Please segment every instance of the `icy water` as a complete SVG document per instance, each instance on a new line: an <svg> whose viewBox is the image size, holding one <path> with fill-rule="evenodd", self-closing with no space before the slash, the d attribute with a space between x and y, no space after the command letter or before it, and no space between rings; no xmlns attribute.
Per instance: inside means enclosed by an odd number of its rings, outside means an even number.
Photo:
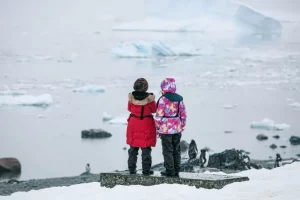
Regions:
<svg viewBox="0 0 300 200"><path fill-rule="evenodd" d="M280 152L283 157L293 157L300 152L300 147L291 146L288 140L291 135L300 135L300 110L288 105L300 100L300 18L292 18L294 9L298 4L285 8L283 12L269 11L282 20L283 34L281 40L246 43L250 38L244 38L237 41L207 41L196 33L156 33L112 32L111 28L116 22L138 18L142 15L142 11L130 13L131 5L123 4L114 9L112 4L102 4L97 1L82 4L71 1L50 1L46 4L32 0L26 4L21 1L0 1L0 87L17 88L33 95L50 94L54 99L54 104L46 108L27 106L0 106L0 157L17 157L23 165L21 179L42 178L77 175L83 172L87 162L91 164L92 172L100 172L127 169L127 151L124 151L126 126L117 124L107 124L102 121L103 111L115 116L127 115L127 95L131 91L134 80L139 77L145 77L149 82L151 91L158 92L160 82L166 77L175 77L179 93L183 95L187 109L188 123L183 136L183 140L195 139L199 148L208 147L217 152L230 148L238 148L251 152L250 158L266 159ZM180 42L192 43L203 49L203 55L195 57L181 57L150 59L118 59L113 57L111 50L119 41L137 40L161 40L175 43ZM286 123L292 127L282 131L250 130L250 122L259 121L265 118L270 118L279 124ZM102 128L112 133L113 137L102 140L81 140L81 129ZM108 91L98 94L88 94L74 93L72 89L87 84L105 85ZM158 139L157 147L153 149L153 163L162 162L161 145ZM270 136L266 142L257 142L256 137L260 132ZM268 146L272 144L287 145L286 149L278 148L272 151ZM238 105L232 109L225 109L223 105ZM107 14L111 12L119 17L115 20ZM273 139L272 135L281 135L279 140ZM128 7L127 12L119 7ZM223 131L233 131L229 135Z"/></svg>

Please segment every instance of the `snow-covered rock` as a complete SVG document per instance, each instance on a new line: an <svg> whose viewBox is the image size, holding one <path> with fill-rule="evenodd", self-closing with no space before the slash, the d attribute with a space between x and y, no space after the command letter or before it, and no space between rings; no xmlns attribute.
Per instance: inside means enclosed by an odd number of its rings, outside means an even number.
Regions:
<svg viewBox="0 0 300 200"><path fill-rule="evenodd" d="M118 44L112 51L113 54L118 57L125 58L143 58L161 56L196 56L201 55L201 51L198 49L193 48L192 46L179 44L181 45L168 45L160 41L149 42L141 41L129 41L127 42L123 42Z"/></svg>
<svg viewBox="0 0 300 200"><path fill-rule="evenodd" d="M104 93L106 91L106 87L101 85L85 85L87 86L83 86L78 88L74 88L73 91L73 92L80 93L92 93L90 94L97 93Z"/></svg>
<svg viewBox="0 0 300 200"><path fill-rule="evenodd" d="M283 123L285 124L275 124L275 122L273 120L266 118L264 119L260 122L252 122L250 126L253 129L257 129L274 130L282 130L286 129L290 127L290 125Z"/></svg>
<svg viewBox="0 0 300 200"><path fill-rule="evenodd" d="M53 103L53 99L51 95L49 94L43 94L38 96L30 95L12 96L0 96L0 106L10 106L14 105L25 106L33 106L42 107L46 107L52 104Z"/></svg>

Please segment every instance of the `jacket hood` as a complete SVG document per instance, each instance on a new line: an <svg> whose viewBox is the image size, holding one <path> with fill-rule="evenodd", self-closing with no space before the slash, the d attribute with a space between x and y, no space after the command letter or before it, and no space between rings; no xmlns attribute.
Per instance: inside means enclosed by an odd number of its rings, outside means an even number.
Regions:
<svg viewBox="0 0 300 200"><path fill-rule="evenodd" d="M161 90L165 92L166 93L174 93L176 92L176 88L175 79L173 78L165 78L161 83Z"/></svg>
<svg viewBox="0 0 300 200"><path fill-rule="evenodd" d="M150 103L155 100L155 95L152 93L148 93L148 96L146 98L139 100L135 99L134 95L135 97L136 95L131 94L133 93L129 93L128 95L128 99L132 104L137 105L145 105L149 103Z"/></svg>

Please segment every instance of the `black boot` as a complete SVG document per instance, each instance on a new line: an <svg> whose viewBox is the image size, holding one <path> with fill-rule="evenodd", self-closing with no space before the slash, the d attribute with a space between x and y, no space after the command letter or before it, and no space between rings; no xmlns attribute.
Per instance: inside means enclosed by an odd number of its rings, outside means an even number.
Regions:
<svg viewBox="0 0 300 200"><path fill-rule="evenodd" d="M154 173L154 171L150 170L148 171L143 171L143 175L147 176L155 174Z"/></svg>
<svg viewBox="0 0 300 200"><path fill-rule="evenodd" d="M165 171L162 171L161 174L163 176L169 177L173 177L176 175L173 173Z"/></svg>
<svg viewBox="0 0 300 200"><path fill-rule="evenodd" d="M137 173L137 171L135 170L133 171L129 171L130 174L133 175Z"/></svg>

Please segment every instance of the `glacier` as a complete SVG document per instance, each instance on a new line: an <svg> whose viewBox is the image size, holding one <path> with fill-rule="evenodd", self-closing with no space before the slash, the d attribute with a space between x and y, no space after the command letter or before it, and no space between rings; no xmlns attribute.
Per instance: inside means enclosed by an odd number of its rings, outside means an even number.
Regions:
<svg viewBox="0 0 300 200"><path fill-rule="evenodd" d="M168 31L181 32L183 31L188 32L190 31L208 33L215 31L221 31L225 36L229 31L235 34L260 34L267 37L271 36L280 37L281 35L282 27L279 21L268 16L246 5L230 0L148 0L144 0L144 5L145 17L143 20L118 24L113 27L113 31Z"/></svg>
<svg viewBox="0 0 300 200"><path fill-rule="evenodd" d="M199 49L194 48L188 44L172 45L164 43L161 41L145 42L147 41L126 41L128 42L123 42L119 43L116 47L112 49L112 53L117 57L124 58L143 58L161 56L198 56L202 54L203 52Z"/></svg>
<svg viewBox="0 0 300 200"><path fill-rule="evenodd" d="M51 95L49 94L44 94L37 96L32 95L28 95L10 96L0 96L0 107L3 106L13 106L17 105L22 106L28 106L43 107L47 107L53 104L53 99Z"/></svg>

